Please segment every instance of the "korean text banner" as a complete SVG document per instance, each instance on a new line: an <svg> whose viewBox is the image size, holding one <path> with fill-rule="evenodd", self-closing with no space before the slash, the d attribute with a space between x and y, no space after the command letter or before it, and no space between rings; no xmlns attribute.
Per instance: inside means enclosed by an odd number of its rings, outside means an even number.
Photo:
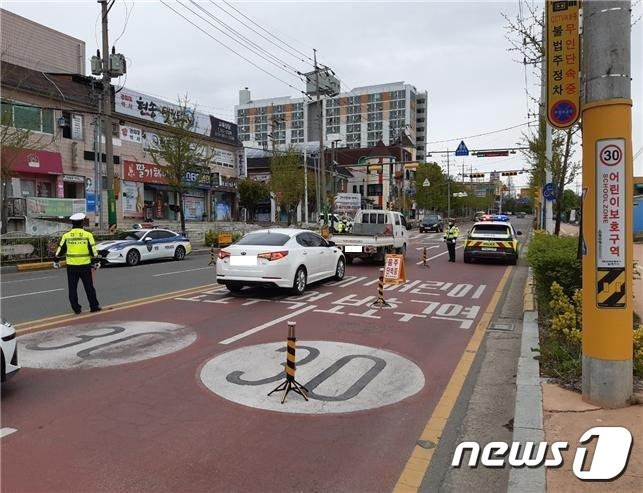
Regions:
<svg viewBox="0 0 643 493"><path fill-rule="evenodd" d="M550 124L557 128L568 128L578 120L580 113L580 49L579 26L579 2L570 0L553 1L549 0L545 2L547 7L546 28L547 93L547 117Z"/></svg>

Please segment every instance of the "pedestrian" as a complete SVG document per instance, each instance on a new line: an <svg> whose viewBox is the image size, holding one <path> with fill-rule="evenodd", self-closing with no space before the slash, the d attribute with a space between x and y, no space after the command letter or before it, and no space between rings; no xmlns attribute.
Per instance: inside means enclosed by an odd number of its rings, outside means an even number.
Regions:
<svg viewBox="0 0 643 493"><path fill-rule="evenodd" d="M449 255L449 262L455 262L455 256L456 240L459 235L459 230L455 223L453 219L449 219L448 227L444 234L444 241L446 242Z"/></svg>
<svg viewBox="0 0 643 493"><path fill-rule="evenodd" d="M71 216L72 229L63 235L55 255L54 268L59 268L59 263L62 257L66 258L69 301L75 314L81 314L81 306L78 301L77 287L79 278L82 282L89 302L91 312L97 312L101 310L93 283L93 272L100 267L100 261L96 250L94 237L90 232L83 229L83 223L86 217L84 213L78 213Z"/></svg>

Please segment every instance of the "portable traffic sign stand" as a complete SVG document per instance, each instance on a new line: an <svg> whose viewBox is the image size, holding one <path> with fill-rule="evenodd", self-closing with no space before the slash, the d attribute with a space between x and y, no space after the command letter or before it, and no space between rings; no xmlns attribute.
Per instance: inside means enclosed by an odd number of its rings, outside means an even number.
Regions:
<svg viewBox="0 0 643 493"><path fill-rule="evenodd" d="M268 394L268 396L277 391L284 391L281 401L282 405L285 401L288 394L291 390L300 395L307 401L309 400L305 394L309 390L295 380L296 360L296 338L295 334L296 322L288 320L287 356L286 365L286 380Z"/></svg>
<svg viewBox="0 0 643 493"><path fill-rule="evenodd" d="M404 256L399 254L387 254L385 257L385 267L380 269L380 273L378 285L378 296L375 302L370 305L378 308L389 307L391 306L385 301L383 293L383 287L385 283L396 284L404 284L406 281L404 261Z"/></svg>

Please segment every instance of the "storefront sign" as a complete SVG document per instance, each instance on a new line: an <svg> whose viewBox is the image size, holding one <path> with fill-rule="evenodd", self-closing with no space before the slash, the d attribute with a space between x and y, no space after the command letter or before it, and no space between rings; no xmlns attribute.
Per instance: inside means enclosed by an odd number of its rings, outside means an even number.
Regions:
<svg viewBox="0 0 643 493"><path fill-rule="evenodd" d="M237 125L233 123L218 119L210 115L210 124L211 126L210 137L217 139L226 141L232 144L237 144L238 142Z"/></svg>
<svg viewBox="0 0 643 493"><path fill-rule="evenodd" d="M158 135L154 133L149 132L145 132L143 135L143 145L145 150L156 150L160 148L160 139Z"/></svg>
<svg viewBox="0 0 643 493"><path fill-rule="evenodd" d="M133 127L125 126L120 126L120 138L125 141L134 142L139 144L142 143L142 133L141 129Z"/></svg>
<svg viewBox="0 0 643 493"><path fill-rule="evenodd" d="M231 168L235 168L235 160L233 152L217 149L216 148L214 152L215 156L215 162L217 165Z"/></svg>
<svg viewBox="0 0 643 493"><path fill-rule="evenodd" d="M242 149L240 150L239 150L237 154L238 160L238 174L239 178L246 178L247 176L247 156L244 150Z"/></svg>
<svg viewBox="0 0 643 493"><path fill-rule="evenodd" d="M185 172L184 183L190 186L199 186L209 188L210 186L210 175L209 170L204 170L200 172L195 171Z"/></svg>
<svg viewBox="0 0 643 493"><path fill-rule="evenodd" d="M137 162L125 160L124 163L124 180L148 183L168 184L167 178L165 176L162 169L158 166L154 164Z"/></svg>
<svg viewBox="0 0 643 493"><path fill-rule="evenodd" d="M82 212L86 213L86 199L80 199L46 198L38 197L26 197L27 209L27 215L30 217L68 217L76 213Z"/></svg>
<svg viewBox="0 0 643 493"><path fill-rule="evenodd" d="M127 181L123 180L121 185L122 187L123 209L123 215L126 217L143 218L144 198L144 184L141 182Z"/></svg>
<svg viewBox="0 0 643 493"><path fill-rule="evenodd" d="M82 115L72 114L71 117L71 132L73 140L83 140L83 124Z"/></svg>
<svg viewBox="0 0 643 493"><path fill-rule="evenodd" d="M65 182L81 183L85 183L85 178L84 176L76 175L63 175L61 179Z"/></svg>
<svg viewBox="0 0 643 493"><path fill-rule="evenodd" d="M171 103L124 88L116 94L115 107L115 112L150 121L161 123L166 123L168 115L174 115L183 110L179 105ZM195 115L195 132L209 137L211 132L210 115L197 112ZM188 111L193 111L189 107Z"/></svg>
<svg viewBox="0 0 643 493"><path fill-rule="evenodd" d="M19 151L13 160L12 171L16 172L45 174L63 174L62 161L61 153L41 150L35 150L33 151ZM3 148L3 154L5 152Z"/></svg>

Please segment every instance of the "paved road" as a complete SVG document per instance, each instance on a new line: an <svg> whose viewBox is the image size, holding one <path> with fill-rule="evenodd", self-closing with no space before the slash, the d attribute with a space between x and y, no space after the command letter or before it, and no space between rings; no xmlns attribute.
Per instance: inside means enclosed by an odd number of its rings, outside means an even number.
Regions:
<svg viewBox="0 0 643 493"><path fill-rule="evenodd" d="M114 265L102 268L97 273L95 284L99 301L105 307L143 297L156 295L173 291L216 283L212 266L208 266L209 259L208 255L188 255L184 261L178 262L170 260L147 263L132 267ZM43 318L71 313L67 292L66 269L23 272L10 272L2 274L0 299L3 317L15 324ZM79 299L84 311L90 310L81 282L78 284Z"/></svg>
<svg viewBox="0 0 643 493"><path fill-rule="evenodd" d="M2 389L2 427L16 429L2 439L2 491L390 491L409 474L409 458L429 419L437 415L436 405L461 389L448 385L458 364L474 356L486 325L480 321L491 319L502 287L516 269L502 265L461 263L448 264L445 247L436 234L416 235L407 258L407 283L384 290L391 309L380 310L369 307L375 297L378 267L357 262L348 268L345 280L312 285L302 297L291 297L278 290L246 290L234 296L219 286L174 295L161 302L135 303L94 314L58 319L52 330L21 332L19 339L23 370ZM131 285L144 296L158 292L160 275L172 271L178 287L203 285L212 271L199 270L208 260L196 257L189 261L100 271L120 288L114 293L103 288L111 303L132 299ZM291 392L285 404L280 404L281 394L266 395L282 381L287 320L297 322L297 379L311 390L309 403ZM421 268L420 251L428 247L430 268ZM136 280L122 282L122 273L136 273ZM180 276L189 274L196 278L187 282Z"/></svg>

